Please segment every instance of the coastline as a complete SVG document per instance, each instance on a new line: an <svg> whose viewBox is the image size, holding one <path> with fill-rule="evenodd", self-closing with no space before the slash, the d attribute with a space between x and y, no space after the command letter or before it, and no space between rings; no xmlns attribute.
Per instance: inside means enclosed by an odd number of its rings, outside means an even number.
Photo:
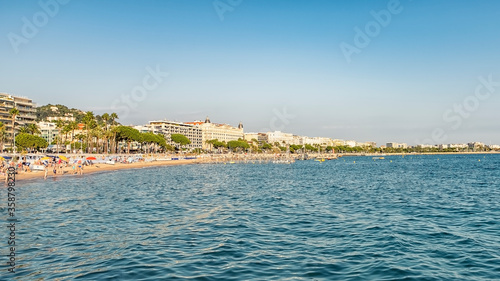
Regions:
<svg viewBox="0 0 500 281"><path fill-rule="evenodd" d="M210 159L198 158L199 159L177 160L158 160L149 162L119 163L113 165L103 164L95 164L91 166L85 166L84 168L83 175L79 175L73 174L72 166L65 167L63 168L64 174L60 174L54 175L51 169L49 172L46 180L56 178L81 177L85 175L98 173L129 169L136 169L152 167L188 165L206 163L210 163ZM492 155L499 154L499 152L429 152L425 153L389 153L385 154L373 153L354 153L338 154L342 157L355 157L388 156L407 156L430 155L470 155L479 154L483 155L488 154ZM35 171L33 172L21 172L16 175L16 181L37 180L44 180L44 171Z"/></svg>
<svg viewBox="0 0 500 281"><path fill-rule="evenodd" d="M101 164L95 164L91 166L85 166L84 168L83 175L70 174L73 172L71 165L63 168L64 174L60 174L54 175L50 170L46 179L47 180L57 178L80 177L91 174L121 170L130 169L137 169L150 167L171 166L188 165L204 163L204 161L200 159L191 159L187 160L163 160L148 162L137 162L125 164L121 163L116 163L115 165ZM16 175L16 182L30 180L44 180L44 171L36 171L34 172L21 172Z"/></svg>

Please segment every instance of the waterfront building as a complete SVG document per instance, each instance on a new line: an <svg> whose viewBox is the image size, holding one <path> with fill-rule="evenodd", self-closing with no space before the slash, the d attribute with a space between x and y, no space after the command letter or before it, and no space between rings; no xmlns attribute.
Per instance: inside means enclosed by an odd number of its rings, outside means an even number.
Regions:
<svg viewBox="0 0 500 281"><path fill-rule="evenodd" d="M144 133L151 132L156 134L157 132L158 134L157 130L155 130L154 126L148 125L143 125L145 126L139 125L135 126L132 126L132 128L137 129L139 132Z"/></svg>
<svg viewBox="0 0 500 281"><path fill-rule="evenodd" d="M402 149L408 148L408 145L405 143L389 142L387 144L386 142L386 147L389 148L404 148Z"/></svg>
<svg viewBox="0 0 500 281"><path fill-rule="evenodd" d="M488 145L489 148L495 150L499 150L500 149L500 145Z"/></svg>
<svg viewBox="0 0 500 281"><path fill-rule="evenodd" d="M359 142L358 141L357 146L364 147L376 147L376 142Z"/></svg>
<svg viewBox="0 0 500 281"><path fill-rule="evenodd" d="M157 121L149 121L149 127L155 132L160 133L164 135L167 143L173 146L177 146L177 144L171 141L171 134L181 134L187 137L192 143L184 147L190 149L198 148L202 148L203 142L202 136L202 132L201 128L193 124L187 124L185 123L166 120L159 120Z"/></svg>
<svg viewBox="0 0 500 281"><path fill-rule="evenodd" d="M341 139L333 139L332 142L333 142L333 146L343 146L345 145L345 141Z"/></svg>
<svg viewBox="0 0 500 281"><path fill-rule="evenodd" d="M332 146L334 141L329 138L321 137L309 137L305 136L303 137L302 138L302 144L313 145L318 145L326 147L327 146Z"/></svg>
<svg viewBox="0 0 500 281"><path fill-rule="evenodd" d="M472 150L473 151L479 150L483 149L486 145L484 143L480 142L470 142L472 143L468 143L468 148Z"/></svg>
<svg viewBox="0 0 500 281"><path fill-rule="evenodd" d="M15 96L5 93L0 93L0 122L4 123L6 128L7 134L7 140L5 143L6 148L11 146L12 138L11 131L12 133L12 119L9 112L14 107L18 109L19 113L16 117L15 123L16 133L19 128L25 125L31 124L35 124L36 114L35 116L36 109L36 105L31 99L24 97Z"/></svg>
<svg viewBox="0 0 500 281"><path fill-rule="evenodd" d="M419 144L415 147L423 149L428 148L433 148L437 147L435 145L425 144Z"/></svg>
<svg viewBox="0 0 500 281"><path fill-rule="evenodd" d="M225 142L234 141L245 138L245 135L243 131L243 126L241 122L239 124L237 128L227 124L212 123L208 117L207 117L204 122L200 121L190 122L184 122L187 124L193 125L201 129L202 135L202 149L210 149L211 145L206 141L217 139L218 141Z"/></svg>
<svg viewBox="0 0 500 281"><path fill-rule="evenodd" d="M357 142L354 140L348 140L344 142L344 145L347 146L351 147L355 147L357 146Z"/></svg>
<svg viewBox="0 0 500 281"><path fill-rule="evenodd" d="M290 133L286 133L279 131L276 131L272 132L267 132L266 134L267 138L267 142L271 144L279 143L280 147L281 146L288 144L292 144L294 140L294 135Z"/></svg>
<svg viewBox="0 0 500 281"><path fill-rule="evenodd" d="M251 142L254 138L258 142L259 137L259 133L244 133L244 140L249 141L247 142Z"/></svg>

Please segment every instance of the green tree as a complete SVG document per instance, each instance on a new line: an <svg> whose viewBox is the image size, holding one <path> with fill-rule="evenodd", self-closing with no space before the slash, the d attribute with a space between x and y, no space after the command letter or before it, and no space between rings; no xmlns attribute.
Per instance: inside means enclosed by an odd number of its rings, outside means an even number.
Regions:
<svg viewBox="0 0 500 281"><path fill-rule="evenodd" d="M240 141L229 141L227 144L228 148L234 151L237 151L239 149L248 149L250 148L249 144L245 141L244 141L238 140Z"/></svg>
<svg viewBox="0 0 500 281"><path fill-rule="evenodd" d="M22 149L22 150L29 149L35 149L44 148L48 146L48 144L46 140L38 136L36 136L26 133L19 133L16 138L16 146Z"/></svg>
<svg viewBox="0 0 500 281"><path fill-rule="evenodd" d="M12 124L12 135L11 133L12 139L12 148L14 149L15 131L15 124L16 116L19 115L19 110L15 107L9 111L10 118L11 116Z"/></svg>
<svg viewBox="0 0 500 281"><path fill-rule="evenodd" d="M7 132L6 125L2 122L0 122L0 152L3 152L4 148L4 143L7 139Z"/></svg>
<svg viewBox="0 0 500 281"><path fill-rule="evenodd" d="M63 135L62 129L63 129L65 124L64 121L60 120L55 120L54 122L56 125L57 130L58 128L58 137L56 138L57 142L56 143L58 152L60 149L59 143L62 141L62 133Z"/></svg>
<svg viewBox="0 0 500 281"><path fill-rule="evenodd" d="M108 153L109 139L110 135L108 133L108 128L109 124L108 122L110 119L110 115L107 113L103 113L105 114L102 114L101 118L103 121L104 122L103 127L103 138L105 145L104 151L107 153Z"/></svg>
<svg viewBox="0 0 500 281"><path fill-rule="evenodd" d="M119 141L125 141L127 144L127 153L130 153L130 146L131 142L135 141L140 142L142 141L141 133L136 129L126 126L118 126L116 129L116 140Z"/></svg>
<svg viewBox="0 0 500 281"><path fill-rule="evenodd" d="M172 141L177 144L178 144L180 150L182 151L182 148L186 145L191 144L191 141L185 136L181 134L172 134L171 137L171 141Z"/></svg>
<svg viewBox="0 0 500 281"><path fill-rule="evenodd" d="M273 146L271 144L267 143L263 143L261 147L263 151L264 150L269 150L273 148Z"/></svg>
<svg viewBox="0 0 500 281"><path fill-rule="evenodd" d="M113 141L112 146L112 150L114 154L116 151L116 128L117 124L116 120L119 119L117 114L113 112L109 116L109 121L111 126L110 129L113 135L112 140Z"/></svg>
<svg viewBox="0 0 500 281"><path fill-rule="evenodd" d="M88 111L84 116L82 120L82 121L85 125L86 133L86 138L87 148L88 149L89 140L90 136L90 129L92 129L95 125L95 117L93 112L92 111ZM87 150L87 154L89 151Z"/></svg>

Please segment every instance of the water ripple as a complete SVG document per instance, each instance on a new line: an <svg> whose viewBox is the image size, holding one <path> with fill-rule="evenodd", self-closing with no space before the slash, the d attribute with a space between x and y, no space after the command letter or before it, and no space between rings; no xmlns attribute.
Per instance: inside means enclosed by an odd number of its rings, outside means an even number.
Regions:
<svg viewBox="0 0 500 281"><path fill-rule="evenodd" d="M68 178L63 181L40 181L19 183L19 257L18 280L181 280L185 279L204 280L491 280L500 277L500 220L499 155L487 155L478 162L475 156L391 156L375 161L368 157L348 158L323 163L304 161L289 165L206 165L153 168L100 174L79 178ZM2 262L0 270L7 270Z"/></svg>

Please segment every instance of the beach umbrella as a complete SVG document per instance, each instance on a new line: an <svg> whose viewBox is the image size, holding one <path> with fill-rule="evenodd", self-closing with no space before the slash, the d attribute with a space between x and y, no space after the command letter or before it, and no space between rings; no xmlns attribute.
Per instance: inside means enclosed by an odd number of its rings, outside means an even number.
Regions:
<svg viewBox="0 0 500 281"><path fill-rule="evenodd" d="M59 156L58 156L61 160L66 161L68 160L67 157L61 155Z"/></svg>
<svg viewBox="0 0 500 281"><path fill-rule="evenodd" d="M94 157L87 157L86 160L96 160L96 158Z"/></svg>
<svg viewBox="0 0 500 281"><path fill-rule="evenodd" d="M0 156L0 161L5 161L5 158Z"/></svg>
<svg viewBox="0 0 500 281"><path fill-rule="evenodd" d="M44 158L39 159L43 161L44 160L50 160L53 158L49 157L42 157Z"/></svg>

